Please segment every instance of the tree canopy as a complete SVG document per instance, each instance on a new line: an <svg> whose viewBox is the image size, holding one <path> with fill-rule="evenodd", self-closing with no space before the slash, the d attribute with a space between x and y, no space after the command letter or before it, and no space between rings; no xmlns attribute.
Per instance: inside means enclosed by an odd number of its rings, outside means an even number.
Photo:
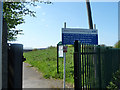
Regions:
<svg viewBox="0 0 120 90"><path fill-rule="evenodd" d="M30 15L31 17L35 17L36 16L36 12L31 10L25 6L28 5L37 6L35 3L35 1L31 2L4 2L3 5L3 17L7 23L8 29L8 39L7 37L8 41L15 41L17 39L17 35L19 34L23 34L22 31L24 30L19 30L15 27L18 25L25 23L24 15L25 16L26 15ZM38 1L41 3L44 3L51 4L51 2Z"/></svg>

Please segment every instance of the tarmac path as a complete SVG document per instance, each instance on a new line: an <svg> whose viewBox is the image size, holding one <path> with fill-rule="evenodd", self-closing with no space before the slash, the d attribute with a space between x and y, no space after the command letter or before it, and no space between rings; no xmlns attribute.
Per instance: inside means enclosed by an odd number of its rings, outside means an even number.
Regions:
<svg viewBox="0 0 120 90"><path fill-rule="evenodd" d="M62 88L63 86L63 80L49 79L47 79L43 78L42 73L38 72L37 69L33 68L35 67L30 67L32 66L26 63L23 63L23 88ZM68 88L72 87L70 85L66 85L67 89Z"/></svg>

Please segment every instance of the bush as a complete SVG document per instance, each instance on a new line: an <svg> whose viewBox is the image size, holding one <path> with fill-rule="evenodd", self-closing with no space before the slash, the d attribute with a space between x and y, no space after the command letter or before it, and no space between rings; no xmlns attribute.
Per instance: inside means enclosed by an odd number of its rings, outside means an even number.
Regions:
<svg viewBox="0 0 120 90"><path fill-rule="evenodd" d="M113 74L112 80L107 87L107 89L113 90L117 90L120 89L120 68L118 71Z"/></svg>

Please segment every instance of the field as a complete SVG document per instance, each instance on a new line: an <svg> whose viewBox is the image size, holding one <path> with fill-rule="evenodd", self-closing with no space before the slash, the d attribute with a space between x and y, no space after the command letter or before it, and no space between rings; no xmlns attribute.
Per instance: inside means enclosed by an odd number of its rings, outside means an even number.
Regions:
<svg viewBox="0 0 120 90"><path fill-rule="evenodd" d="M32 67L36 67L38 70L38 71L42 72L44 77L46 78L50 78L63 79L63 58L59 58L59 74L57 74L57 48L55 47L49 47L48 49L42 50L36 50L29 52L24 53L24 56L26 59L25 63L26 62L32 65ZM74 82L74 69L73 65L74 67L73 54L74 48L72 47L68 47L68 52L66 54L66 82L73 84Z"/></svg>

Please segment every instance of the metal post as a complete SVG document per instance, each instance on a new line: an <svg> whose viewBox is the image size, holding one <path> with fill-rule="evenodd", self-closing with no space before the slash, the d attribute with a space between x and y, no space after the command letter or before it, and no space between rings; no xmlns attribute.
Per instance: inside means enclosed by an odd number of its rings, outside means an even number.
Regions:
<svg viewBox="0 0 120 90"><path fill-rule="evenodd" d="M77 39L74 43L74 82L75 90L82 90L82 86L81 73L81 45L78 41Z"/></svg>
<svg viewBox="0 0 120 90"><path fill-rule="evenodd" d="M96 24L94 24L94 29L96 29Z"/></svg>
<svg viewBox="0 0 120 90"><path fill-rule="evenodd" d="M64 75L63 86L64 90L65 88L65 77L66 79L65 74L66 68L65 70L66 64L66 52L62 53L64 54L63 58L64 56ZM66 22L64 22L64 28L66 28ZM65 46L64 44L63 48Z"/></svg>
<svg viewBox="0 0 120 90"><path fill-rule="evenodd" d="M83 78L83 90L84 90L84 76L85 78L84 73L84 58L82 53L82 66ZM83 54L83 50L84 46L83 48L83 42L82 45L82 52Z"/></svg>
<svg viewBox="0 0 120 90"><path fill-rule="evenodd" d="M17 89L18 88L20 90L22 90L22 70L23 56L23 45L21 44L11 44L9 49L8 56L8 60L9 58L8 63L8 76L9 74L8 79L8 86L9 90L11 88L13 88L13 90Z"/></svg>
<svg viewBox="0 0 120 90"><path fill-rule="evenodd" d="M64 28L66 28L66 22L64 22Z"/></svg>
<svg viewBox="0 0 120 90"><path fill-rule="evenodd" d="M88 51L89 47L87 43L87 49L86 47L87 51L87 86L88 90L89 90L89 82L88 84L89 78L88 67L89 67L88 64L89 66L88 61Z"/></svg>
<svg viewBox="0 0 120 90"><path fill-rule="evenodd" d="M57 43L57 73L59 73L59 63L58 52L59 45Z"/></svg>
<svg viewBox="0 0 120 90"><path fill-rule="evenodd" d="M118 3L118 41L120 41L120 0Z"/></svg>
<svg viewBox="0 0 120 90"><path fill-rule="evenodd" d="M97 49L98 57L98 73L99 79L98 77L99 83L99 87L100 89L102 84L101 79L101 64L100 51L100 47L99 45Z"/></svg>
<svg viewBox="0 0 120 90"><path fill-rule="evenodd" d="M0 90L2 89L2 28L3 16L3 2L0 1Z"/></svg>
<svg viewBox="0 0 120 90"><path fill-rule="evenodd" d="M94 86L96 89L96 84L97 76L96 78L97 67L96 69L97 65L97 61L95 60L97 60L96 53L93 57L93 61L95 65L95 86ZM94 51L92 52L96 52L96 47L94 45ZM94 29L96 29L96 24L94 24Z"/></svg>
<svg viewBox="0 0 120 90"><path fill-rule="evenodd" d="M64 80L63 87L65 90L65 77L66 79L65 74L66 68L65 70L66 64L66 53L64 51Z"/></svg>
<svg viewBox="0 0 120 90"><path fill-rule="evenodd" d="M92 20L91 9L89 0L86 0L86 4L88 15L89 28L92 29L93 29L93 24Z"/></svg>
<svg viewBox="0 0 120 90"><path fill-rule="evenodd" d="M2 88L7 88L8 84L8 50L7 37L7 32L8 28L7 27L7 23L3 17L3 24L2 37Z"/></svg>
<svg viewBox="0 0 120 90"><path fill-rule="evenodd" d="M87 68L86 63L87 65L86 60L86 54L87 56L86 51L86 49L87 47L85 43L84 47L84 51L85 55L84 53L85 66L85 87L87 90L87 86L86 82L87 84L86 77L87 77L86 73L87 69L86 71Z"/></svg>

